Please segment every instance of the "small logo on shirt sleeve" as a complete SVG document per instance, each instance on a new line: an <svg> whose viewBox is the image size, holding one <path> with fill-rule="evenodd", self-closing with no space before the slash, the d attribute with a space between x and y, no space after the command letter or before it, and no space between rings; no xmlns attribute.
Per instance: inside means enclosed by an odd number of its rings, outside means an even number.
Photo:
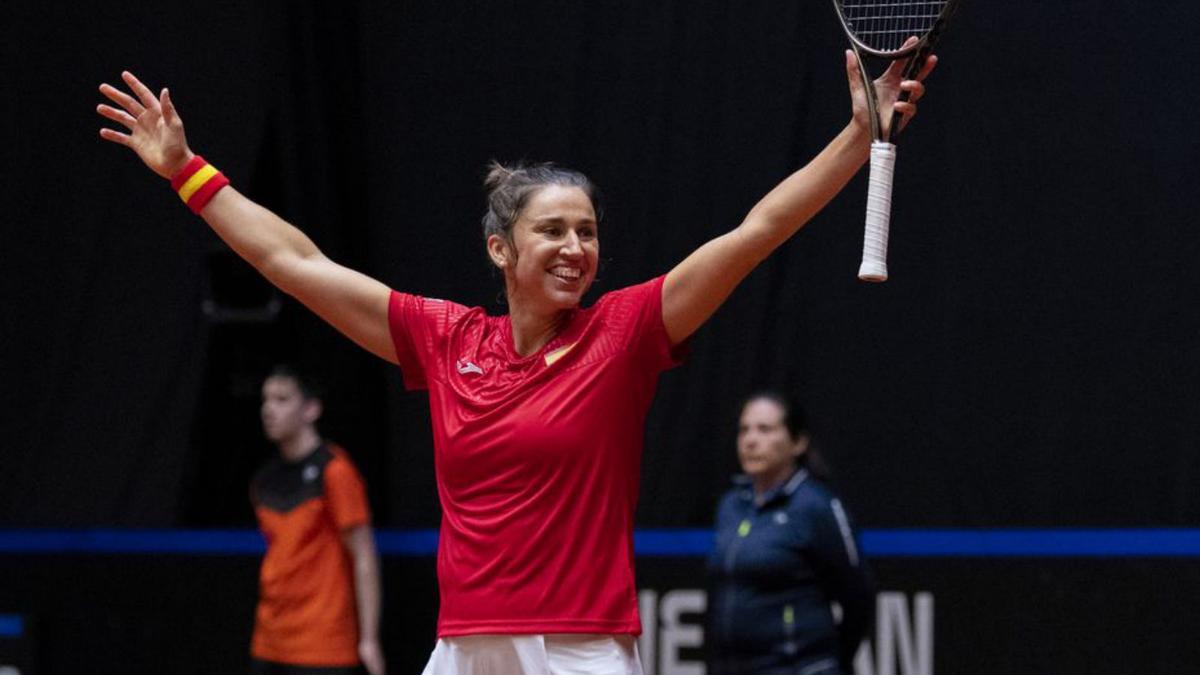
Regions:
<svg viewBox="0 0 1200 675"><path fill-rule="evenodd" d="M304 467L302 474L302 480L306 483L311 483L320 475L320 469L316 466L311 464Z"/></svg>
<svg viewBox="0 0 1200 675"><path fill-rule="evenodd" d="M456 368L459 374L463 374L464 375L473 373L481 376L484 372L482 368L470 361L456 360Z"/></svg>

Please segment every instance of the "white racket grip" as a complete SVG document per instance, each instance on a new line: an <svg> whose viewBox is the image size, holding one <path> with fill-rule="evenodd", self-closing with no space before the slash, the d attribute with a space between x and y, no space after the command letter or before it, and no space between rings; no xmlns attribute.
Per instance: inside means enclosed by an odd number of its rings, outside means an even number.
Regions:
<svg viewBox="0 0 1200 675"><path fill-rule="evenodd" d="M894 167L896 155L896 146L886 141L873 141L871 148L871 154L865 228L862 260L858 276L860 280L876 282L886 281L888 277L886 262L889 231Z"/></svg>

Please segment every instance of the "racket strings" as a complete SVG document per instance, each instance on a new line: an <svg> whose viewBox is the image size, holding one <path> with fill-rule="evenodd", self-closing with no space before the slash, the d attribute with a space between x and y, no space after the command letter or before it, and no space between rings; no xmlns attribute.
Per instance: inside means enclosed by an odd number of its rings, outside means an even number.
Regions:
<svg viewBox="0 0 1200 675"><path fill-rule="evenodd" d="M933 28L949 0L840 0L839 4L846 23L854 35L864 44L879 51L890 52L899 51L909 36L922 37Z"/></svg>

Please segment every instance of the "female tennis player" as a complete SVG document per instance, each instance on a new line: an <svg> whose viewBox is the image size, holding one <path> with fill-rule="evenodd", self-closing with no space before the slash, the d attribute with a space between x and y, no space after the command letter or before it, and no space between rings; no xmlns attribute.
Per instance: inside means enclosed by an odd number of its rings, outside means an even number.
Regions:
<svg viewBox="0 0 1200 675"><path fill-rule="evenodd" d="M625 675L641 673L634 638L640 631L634 575L632 536L644 421L661 371L678 363L680 345L711 316L743 278L835 196L867 160L871 138L862 82L851 52L845 61L852 95L853 119L812 161L767 193L737 228L701 246L663 276L607 294L585 309L579 303L595 277L599 255L599 224L590 181L576 172L545 165L492 168L487 180L488 202L484 231L487 254L504 276L509 315L489 316L481 309L399 292L327 258L304 233L234 190L222 174L188 148L182 120L165 88L157 96L128 71L121 75L132 95L104 83L99 91L115 105L100 105L97 112L127 130L101 129L101 138L129 147L242 257L278 288L293 296L360 346L401 368L407 387L429 390L439 496L444 511L437 562L441 598L437 642L425 673L583 673ZM899 63L873 83L886 107L912 118L934 58L916 79L902 81ZM911 102L897 102L900 91L910 92Z"/></svg>

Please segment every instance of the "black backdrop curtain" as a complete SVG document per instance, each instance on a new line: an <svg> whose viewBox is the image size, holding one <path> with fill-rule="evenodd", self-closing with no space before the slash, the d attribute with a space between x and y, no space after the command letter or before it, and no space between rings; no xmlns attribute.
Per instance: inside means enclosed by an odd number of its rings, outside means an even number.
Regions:
<svg viewBox="0 0 1200 675"><path fill-rule="evenodd" d="M245 488L251 469L270 452L257 430L257 381L273 361L295 361L326 380L330 393L324 431L347 447L367 475L379 524L430 527L438 522L426 405L421 395L402 392L395 369L364 354L288 299L268 321L216 321L204 303L266 303L271 297L130 153L97 139L96 85L130 68L153 87L170 86L194 147L228 174L239 189L303 228L331 257L404 290L502 310L480 238L481 180L488 159L553 160L589 173L607 198L598 293L661 274L702 242L733 227L761 194L816 153L849 118L840 33L827 2L497 2L124 4L111 8L18 0L0 24L4 254L2 525L223 526L251 523ZM1181 526L1199 523L1200 293L1192 269L1200 255L1193 194L1197 91L1180 77L1196 60L1181 33L1200 18L1194 4L1121 1L1105 3L967 2L941 49L943 60L917 122L900 143L890 281L881 287L856 281L865 185L863 176L753 274L694 340L690 362L665 376L649 422L639 521L644 526L703 526L734 465L733 434L738 396L765 385L793 389L803 400L839 486L864 526Z"/></svg>

